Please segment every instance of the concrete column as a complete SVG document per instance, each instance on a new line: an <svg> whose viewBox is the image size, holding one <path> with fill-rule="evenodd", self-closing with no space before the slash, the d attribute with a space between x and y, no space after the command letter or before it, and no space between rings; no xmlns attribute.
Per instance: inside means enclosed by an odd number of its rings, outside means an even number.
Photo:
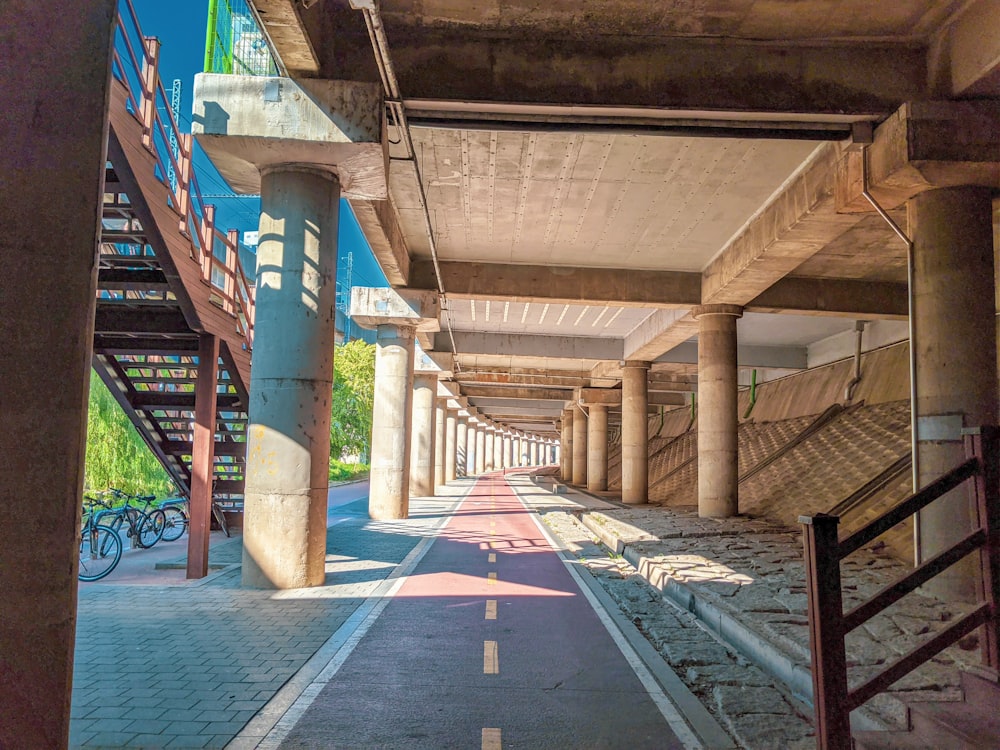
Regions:
<svg viewBox="0 0 1000 750"><path fill-rule="evenodd" d="M513 455L513 442L511 434L508 432L503 435L503 464L504 468L508 468L514 466Z"/></svg>
<svg viewBox="0 0 1000 750"><path fill-rule="evenodd" d="M445 478L446 482L454 481L457 475L457 428L458 414L457 410L448 408L446 418L445 472Z"/></svg>
<svg viewBox="0 0 1000 750"><path fill-rule="evenodd" d="M588 424L589 433L587 442L588 446L588 457L587 488L593 492L599 492L607 490L608 446L607 432L608 412L607 406L602 404L592 404L590 408Z"/></svg>
<svg viewBox="0 0 1000 750"><path fill-rule="evenodd" d="M997 423L997 374L994 317L994 260L991 191L985 188L966 187L928 191L907 203L909 232L914 244L914 295L919 479L921 487L959 463L965 458L959 428ZM918 562L926 561L962 538L973 528L974 517L965 487L960 487L928 506L919 516ZM947 599L974 600L974 555L947 569L926 586L930 592Z"/></svg>
<svg viewBox="0 0 1000 750"><path fill-rule="evenodd" d="M434 421L437 384L437 373L420 372L415 373L413 379L410 478L410 495L425 497L434 495L435 426Z"/></svg>
<svg viewBox="0 0 1000 750"><path fill-rule="evenodd" d="M513 465L518 467L523 465L521 456L522 452L522 440L520 434L514 433L512 440Z"/></svg>
<svg viewBox="0 0 1000 750"><path fill-rule="evenodd" d="M435 492L445 484L445 454L447 398L436 398L435 403Z"/></svg>
<svg viewBox="0 0 1000 750"><path fill-rule="evenodd" d="M484 471L489 472L494 470L494 452L495 430L492 426L486 428L485 433L484 456Z"/></svg>
<svg viewBox="0 0 1000 750"><path fill-rule="evenodd" d="M734 305L707 305L693 308L693 313L699 323L698 352L698 507L700 517L723 518L738 515L738 416L737 321L742 315L742 308Z"/></svg>
<svg viewBox="0 0 1000 750"><path fill-rule="evenodd" d="M571 482L573 477L574 450L573 446L574 434L573 424L575 415L573 408L568 408L563 410L562 419L562 452L563 460L561 473L561 477L564 482Z"/></svg>
<svg viewBox="0 0 1000 750"><path fill-rule="evenodd" d="M475 458L475 470L476 474L483 474L485 471L486 462L485 464L486 426L480 422L476 429Z"/></svg>
<svg viewBox="0 0 1000 750"><path fill-rule="evenodd" d="M554 462L558 465L561 461L561 447L559 443L555 443L553 447L554 458Z"/></svg>
<svg viewBox="0 0 1000 750"><path fill-rule="evenodd" d="M0 280L0 339L4 344L0 372L0 447L4 468L0 473L5 528L0 553L0 748L65 748L68 743L78 584L79 528L95 308L97 232L106 155L106 131L111 45L117 3L110 0L72 0L58 8L26 0L14 0L3 5L4 43L0 48L0 143L0 214L3 220L0 249L4 264ZM45 54L42 49L59 49L59 54Z"/></svg>
<svg viewBox="0 0 1000 750"><path fill-rule="evenodd" d="M260 588L293 588L323 584L325 573L330 411L333 375L337 242L340 186L333 174L301 167L290 166L265 169L261 174L261 208L253 363L251 378L246 476L242 585Z"/></svg>
<svg viewBox="0 0 1000 750"><path fill-rule="evenodd" d="M494 461L494 469L499 471L503 469L503 434L501 430L497 429L494 434L494 449L493 453Z"/></svg>
<svg viewBox="0 0 1000 750"><path fill-rule="evenodd" d="M622 501L628 504L645 504L648 499L648 388L647 375L650 362L626 360L623 372L622 393Z"/></svg>
<svg viewBox="0 0 1000 750"><path fill-rule="evenodd" d="M573 419L573 467L572 482L576 485L585 486L587 482L587 437L588 421L586 413L579 407L575 407ZM537 465L537 443L533 443L533 462Z"/></svg>
<svg viewBox="0 0 1000 750"><path fill-rule="evenodd" d="M477 422L471 418L468 420L466 450L466 476L473 476L476 472L475 467Z"/></svg>
<svg viewBox="0 0 1000 750"><path fill-rule="evenodd" d="M464 477L468 475L467 451L468 441L468 418L465 416L459 416L457 423L456 444L456 475L459 477Z"/></svg>
<svg viewBox="0 0 1000 750"><path fill-rule="evenodd" d="M415 327L393 324L377 326L374 401L369 501L369 516L377 520L408 518L408 504L410 407L409 402L412 389L414 342ZM447 448L446 444L446 469L447 473Z"/></svg>

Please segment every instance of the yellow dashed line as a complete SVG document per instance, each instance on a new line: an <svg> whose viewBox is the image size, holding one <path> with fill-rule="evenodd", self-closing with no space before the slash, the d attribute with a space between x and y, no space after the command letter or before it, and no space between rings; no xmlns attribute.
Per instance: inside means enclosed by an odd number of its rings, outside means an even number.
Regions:
<svg viewBox="0 0 1000 750"><path fill-rule="evenodd" d="M486 600L486 607L485 620L497 620L497 600Z"/></svg>
<svg viewBox="0 0 1000 750"><path fill-rule="evenodd" d="M488 558L488 562L491 563L495 563L496 561L496 554L494 553L489 553Z"/></svg>
<svg viewBox="0 0 1000 750"><path fill-rule="evenodd" d="M497 573L494 571L490 571L488 574L488 578L487 585L495 585L497 581Z"/></svg>
<svg viewBox="0 0 1000 750"><path fill-rule="evenodd" d="M484 674L499 674L498 645L496 641L484 641L484 653L483 658Z"/></svg>
<svg viewBox="0 0 1000 750"><path fill-rule="evenodd" d="M482 750L502 750L501 731L499 728L482 728Z"/></svg>

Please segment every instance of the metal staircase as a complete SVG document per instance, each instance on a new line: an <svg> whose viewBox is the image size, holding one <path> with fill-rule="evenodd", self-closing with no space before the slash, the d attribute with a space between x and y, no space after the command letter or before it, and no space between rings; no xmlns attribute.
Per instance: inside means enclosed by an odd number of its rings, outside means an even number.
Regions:
<svg viewBox="0 0 1000 750"><path fill-rule="evenodd" d="M122 0L116 32L108 147L100 244L93 367L184 494L190 491L199 339L209 333L219 340L213 498L239 505L243 495L251 347L253 339L253 290L240 264L237 232L221 233L214 227L214 207L203 204L191 164L192 144L190 135L180 134L157 71L158 41L142 36L133 7Z"/></svg>

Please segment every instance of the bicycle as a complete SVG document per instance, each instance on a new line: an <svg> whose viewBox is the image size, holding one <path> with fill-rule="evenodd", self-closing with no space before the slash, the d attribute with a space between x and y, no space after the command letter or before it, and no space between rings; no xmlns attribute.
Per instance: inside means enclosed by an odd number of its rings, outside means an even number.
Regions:
<svg viewBox="0 0 1000 750"><path fill-rule="evenodd" d="M96 523L99 516L94 509L98 505L110 510L110 506L95 498L85 497L85 505L89 505L89 513L85 512L85 520L80 534L78 580L88 582L99 580L112 572L120 561L123 547L120 536L110 527Z"/></svg>
<svg viewBox="0 0 1000 750"><path fill-rule="evenodd" d="M182 498L163 501L158 508L164 512L165 521L162 539L168 542L177 540L182 536L189 523L187 510L188 506L188 501Z"/></svg>
<svg viewBox="0 0 1000 750"><path fill-rule="evenodd" d="M104 524L117 533L127 521L128 527L127 536L131 538L136 546L149 549L162 538L165 526L165 513L158 508L147 512L155 496L135 496L110 487L107 493L120 500L124 501L121 507L99 512L96 517L96 522L101 523L104 518L111 516L110 522ZM142 509L133 506L131 501L139 501L145 503Z"/></svg>

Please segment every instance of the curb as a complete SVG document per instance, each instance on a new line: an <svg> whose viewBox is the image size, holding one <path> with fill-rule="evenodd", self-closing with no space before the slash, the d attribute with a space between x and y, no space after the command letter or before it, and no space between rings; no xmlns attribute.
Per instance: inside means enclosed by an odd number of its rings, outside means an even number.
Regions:
<svg viewBox="0 0 1000 750"><path fill-rule="evenodd" d="M801 702L810 710L814 708L811 670L734 616L722 610L690 588L667 577L654 575L657 565L655 559L645 555L631 543L627 543L591 517L592 511L583 509L573 514L604 546L630 563L647 582L677 606L694 615L705 628L765 672L785 685L795 699ZM886 731L890 728L861 708L852 712L851 723L854 730Z"/></svg>

